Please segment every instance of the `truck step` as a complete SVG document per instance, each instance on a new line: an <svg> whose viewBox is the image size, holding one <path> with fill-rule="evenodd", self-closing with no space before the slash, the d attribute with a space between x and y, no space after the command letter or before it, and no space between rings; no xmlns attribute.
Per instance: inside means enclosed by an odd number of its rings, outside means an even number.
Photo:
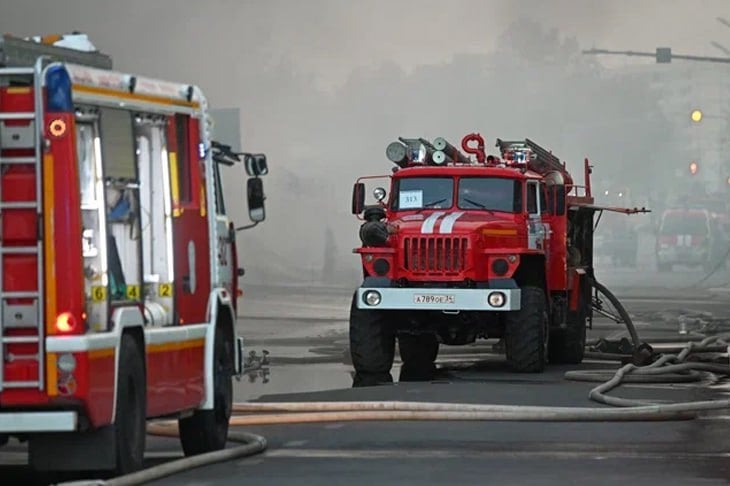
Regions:
<svg viewBox="0 0 730 486"><path fill-rule="evenodd" d="M38 207L37 203L34 201L16 201L12 202L0 202L0 210L5 209L34 209Z"/></svg>
<svg viewBox="0 0 730 486"><path fill-rule="evenodd" d="M12 336L8 337L4 337L0 338L0 343L5 344L12 344L33 343L37 343L41 340L39 336Z"/></svg>
<svg viewBox="0 0 730 486"><path fill-rule="evenodd" d="M40 386L40 381L4 381L0 383L0 389L5 388L5 389L18 388L28 388L33 387L35 388Z"/></svg>
<svg viewBox="0 0 730 486"><path fill-rule="evenodd" d="M6 164L10 165L11 164L15 165L18 164L36 164L36 157L0 157L0 164Z"/></svg>
<svg viewBox="0 0 730 486"><path fill-rule="evenodd" d="M33 120L36 116L34 112L9 112L5 113L0 113L0 120Z"/></svg>
<svg viewBox="0 0 730 486"><path fill-rule="evenodd" d="M11 291L9 292L4 292L0 293L0 299L6 300L9 299L31 299L35 298L35 299L39 298L39 291Z"/></svg>
<svg viewBox="0 0 730 486"><path fill-rule="evenodd" d="M5 254L36 254L39 250L37 246L19 246L17 247L0 247L0 253Z"/></svg>

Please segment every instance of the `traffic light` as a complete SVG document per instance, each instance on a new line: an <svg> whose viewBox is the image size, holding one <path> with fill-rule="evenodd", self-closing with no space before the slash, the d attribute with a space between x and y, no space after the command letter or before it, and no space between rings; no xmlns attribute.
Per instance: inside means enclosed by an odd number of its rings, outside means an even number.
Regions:
<svg viewBox="0 0 730 486"><path fill-rule="evenodd" d="M689 165L689 170L691 175L696 175L699 169L699 168L698 164L694 161L692 161Z"/></svg>
<svg viewBox="0 0 730 486"><path fill-rule="evenodd" d="M702 110L696 109L691 112L691 120L696 123L698 123L702 120L703 116Z"/></svg>
<svg viewBox="0 0 730 486"><path fill-rule="evenodd" d="M656 47L656 63L671 63L672 57L672 53L671 48L667 47Z"/></svg>

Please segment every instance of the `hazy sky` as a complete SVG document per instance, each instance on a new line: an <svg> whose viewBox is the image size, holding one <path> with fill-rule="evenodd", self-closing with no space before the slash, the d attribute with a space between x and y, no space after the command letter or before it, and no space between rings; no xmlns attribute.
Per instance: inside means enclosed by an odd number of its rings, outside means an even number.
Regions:
<svg viewBox="0 0 730 486"><path fill-rule="evenodd" d="M604 161L621 158L623 144L601 145L603 152L584 154L588 141L605 138L607 116L614 125L625 116L630 121L645 114L633 112L634 89L643 88L626 80L625 100L616 86L612 92L618 108L610 114L585 116L591 110L572 110L577 119L566 119L564 111L578 103L605 109L599 92L593 96L582 78L563 77L567 85L546 82L556 71L517 63L529 82L520 84L530 101L506 118L487 117L481 106L498 106L503 111L505 98L523 99L508 80L482 89L480 70L471 78L465 60L446 65L457 54L490 54L508 27L520 29L517 19L534 20L566 37L575 37L581 48L595 47L652 51L658 46L671 46L675 52L719 56L723 54L709 44L713 40L730 47L730 29L717 21L716 16L730 17L730 0L360 0L0 0L0 31L21 36L78 31L87 32L99 49L113 56L116 70L200 85L213 107L240 107L244 148L267 153L273 170L266 180L268 221L244 236L247 259L248 279L263 275L288 278L298 271L300 277L316 279L324 262L335 258L339 267L358 271L358 259L349 251L357 242L357 221L348 214L349 192L355 174L379 172L390 167L382 158L384 147L399 134L454 136L476 130L495 136L533 136L570 160L579 161L586 155ZM444 64L425 69L408 84L395 86L405 76L360 75L344 89L337 90L354 70L378 67L387 61L408 70L424 64ZM423 100L430 96L441 96L440 100L455 104L449 112L460 114L456 121L423 116ZM235 209L237 224L245 224L245 201L240 190L228 206ZM607 66L654 62L650 59L600 57ZM339 139L361 142L358 152L342 159ZM331 106L307 82L309 77L333 93ZM329 250L327 244L330 229L338 247L337 253ZM470 86L465 92L451 96L451 78L455 87ZM639 118L643 136L653 128L649 122ZM595 175L597 185L608 171L601 169ZM396 101L386 96L391 90L402 94ZM467 70L467 74L451 72L452 65ZM504 133L508 130L523 129L530 133ZM670 161L684 168L684 159ZM584 99L574 99L575 92L584 93ZM510 67L510 59L496 65ZM284 60L298 68L295 74ZM468 94L478 95L476 104Z"/></svg>
<svg viewBox="0 0 730 486"><path fill-rule="evenodd" d="M514 19L522 17L537 19L569 36L575 36L583 48L594 46L620 49L651 50L660 45L672 46L678 52L706 55L723 55L709 43L714 40L730 47L730 29L715 20L717 16L730 16L730 2L725 0L510 0L369 0L358 2L343 0L124 0L1 0L0 31L22 35L80 30L88 32L99 47L114 56L118 67L127 70L156 69L161 76L194 73L194 67L211 68L211 62L263 63L288 56L304 70L313 73L323 86L339 84L353 68L374 65L388 59L409 68L419 64L444 62L456 53L489 51L494 44L496 36ZM632 58L602 58L609 63L641 62ZM187 62L192 69L183 69L179 66L188 50L192 54Z"/></svg>

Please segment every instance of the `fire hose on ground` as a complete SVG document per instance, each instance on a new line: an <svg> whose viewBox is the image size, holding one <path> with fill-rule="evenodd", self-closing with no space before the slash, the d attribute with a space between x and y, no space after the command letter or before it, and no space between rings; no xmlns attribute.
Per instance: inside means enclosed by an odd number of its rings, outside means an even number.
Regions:
<svg viewBox="0 0 730 486"><path fill-rule="evenodd" d="M608 396L607 393L624 383L672 383L702 380L702 373L730 376L730 366L713 363L691 362L687 358L695 354L727 348L730 335L726 334L689 342L676 354L662 354L649 364L641 366L629 363L616 370L569 371L564 375L567 380L602 382L590 391L589 398L598 403L620 408L533 406L429 402L378 401L332 402L250 402L234 404L230 426L241 426L366 421L489 421L574 422L620 422L690 420L696 417L697 413L730 408L730 400L712 400L674 403L659 403ZM104 481L73 483L112 486L129 486L141 484L191 469L228 460L247 457L265 451L267 446L265 438L258 435L231 431L228 438L244 445L172 461L134 473ZM172 421L150 423L148 433L155 436L177 437L177 423ZM630 318L624 321L634 341L634 347L638 346L638 337ZM626 355L616 354L613 359L625 359Z"/></svg>
<svg viewBox="0 0 730 486"><path fill-rule="evenodd" d="M700 371L730 376L730 366L686 361L693 354L725 343L727 335L707 338L700 342L690 342L676 355L665 354L647 366L626 365L617 370L570 371L564 376L570 380L603 382L607 377L611 379L590 390L589 398L599 403L622 408L528 406L485 404L384 401L344 402L251 402L234 404L230 425L237 426L363 421L500 421L571 422L616 422L692 420L697 413L730 408L730 400L714 400L674 403L657 403L606 396L608 392L625 382L655 383L660 382L695 381L701 378ZM159 479L182 471L263 452L267 441L259 435L231 432L230 439L246 442L246 445L177 460L104 482L86 483L110 486L131 486ZM170 421L150 424L148 431L152 436L177 437L177 424Z"/></svg>

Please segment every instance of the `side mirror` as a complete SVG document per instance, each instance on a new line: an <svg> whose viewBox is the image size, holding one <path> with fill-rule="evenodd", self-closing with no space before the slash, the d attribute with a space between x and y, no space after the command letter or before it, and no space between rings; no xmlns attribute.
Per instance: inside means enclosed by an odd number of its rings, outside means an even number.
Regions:
<svg viewBox="0 0 730 486"><path fill-rule="evenodd" d="M268 174L268 169L266 155L264 154L244 154L244 163L246 171L249 176L255 177L262 176Z"/></svg>
<svg viewBox="0 0 730 486"><path fill-rule="evenodd" d="M249 217L253 222L257 223L265 220L265 213L264 202L265 198L263 190L263 184L262 179L255 177L250 177L247 182L247 190L249 213Z"/></svg>
<svg viewBox="0 0 730 486"><path fill-rule="evenodd" d="M352 198L352 213L356 215L360 214L363 211L365 202L365 183L355 183L353 187Z"/></svg>

